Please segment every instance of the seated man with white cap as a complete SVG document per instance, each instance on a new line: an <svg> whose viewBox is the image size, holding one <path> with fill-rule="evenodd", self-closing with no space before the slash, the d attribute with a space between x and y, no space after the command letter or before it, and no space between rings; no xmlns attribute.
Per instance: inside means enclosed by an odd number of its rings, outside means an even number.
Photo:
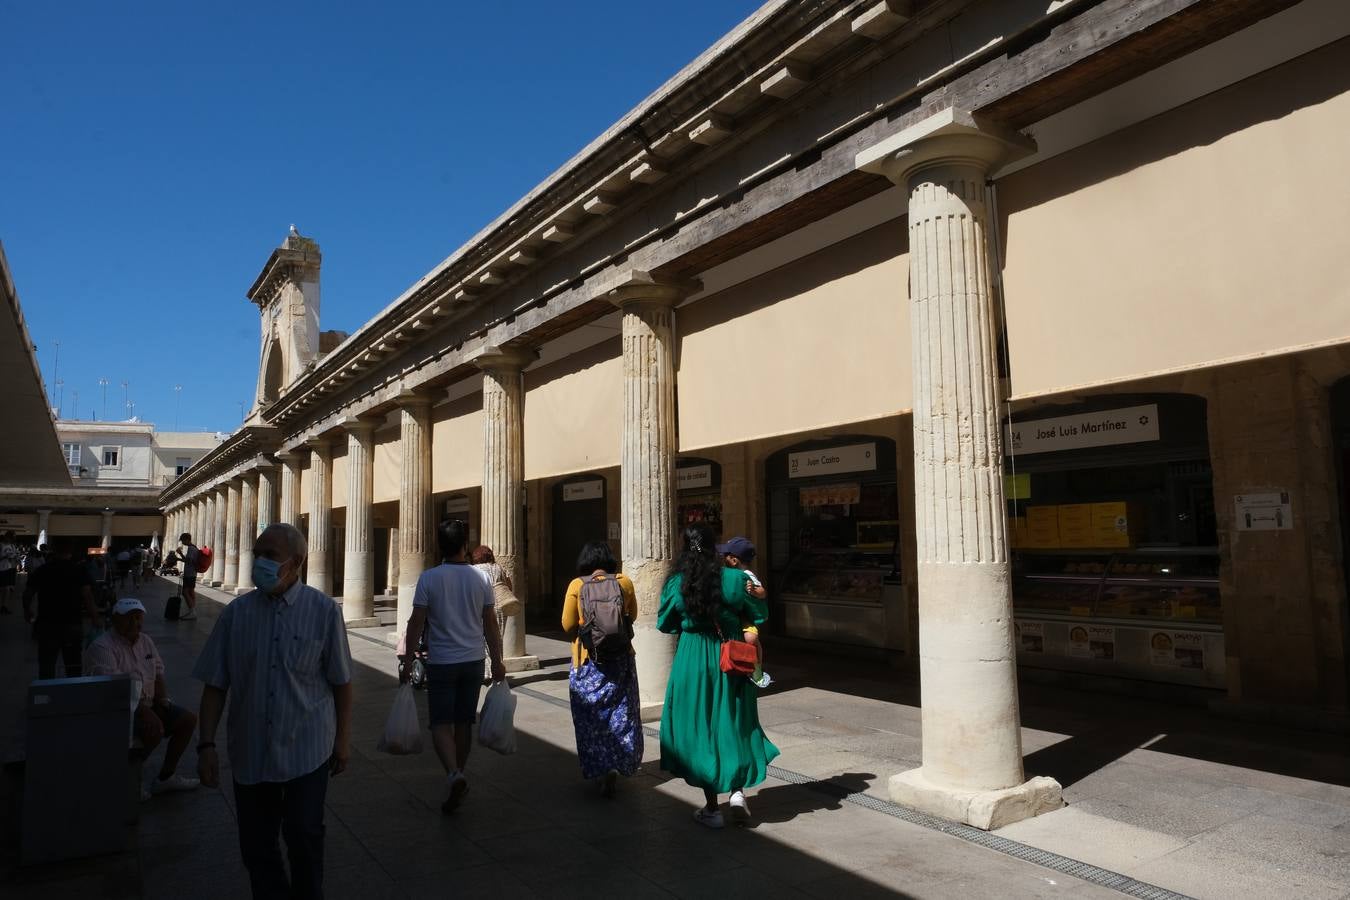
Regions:
<svg viewBox="0 0 1350 900"><path fill-rule="evenodd" d="M134 731L148 755L168 735L169 740L162 766L149 791L194 790L199 784L198 779L177 775L175 770L195 731L197 718L194 713L170 702L165 686L163 662L152 639L141 631L146 609L137 598L121 598L112 608L112 628L94 641L84 651L83 666L85 675L127 674L141 683L140 703L135 714ZM148 798L149 792L143 791L142 799Z"/></svg>

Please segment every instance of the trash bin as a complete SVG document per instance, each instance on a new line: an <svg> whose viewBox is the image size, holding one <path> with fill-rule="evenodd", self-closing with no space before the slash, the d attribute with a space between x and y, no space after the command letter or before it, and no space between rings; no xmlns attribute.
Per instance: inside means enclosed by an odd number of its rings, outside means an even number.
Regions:
<svg viewBox="0 0 1350 900"><path fill-rule="evenodd" d="M126 788L132 682L127 675L115 675L33 681L28 690L26 755L22 827L21 862L26 865L124 850L127 842L128 794Z"/></svg>

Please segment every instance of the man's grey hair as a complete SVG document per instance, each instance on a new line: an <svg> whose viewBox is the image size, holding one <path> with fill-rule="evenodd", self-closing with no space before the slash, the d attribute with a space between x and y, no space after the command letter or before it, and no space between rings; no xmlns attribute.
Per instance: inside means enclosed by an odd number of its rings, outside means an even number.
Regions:
<svg viewBox="0 0 1350 900"><path fill-rule="evenodd" d="M295 558L307 559L307 541L305 535L294 525L287 523L275 523L267 527L264 531L275 530L280 531L284 536L291 556Z"/></svg>

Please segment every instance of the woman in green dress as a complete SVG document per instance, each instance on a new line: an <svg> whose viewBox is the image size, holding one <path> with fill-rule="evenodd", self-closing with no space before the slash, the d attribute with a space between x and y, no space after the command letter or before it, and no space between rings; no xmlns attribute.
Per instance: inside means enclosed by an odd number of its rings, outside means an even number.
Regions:
<svg viewBox="0 0 1350 900"><path fill-rule="evenodd" d="M715 548L714 537L706 525L697 524L685 529L683 550L663 590L657 625L660 631L680 636L667 688L660 732L662 769L704 790L706 804L695 812L695 819L708 827L723 827L718 794L730 792L730 810L740 824L750 819L744 790L765 780L768 763L780 752L765 736L758 719L756 689L746 675L720 671L722 636L738 640L745 622L761 626L767 617L766 606L746 593L744 574L723 566Z"/></svg>

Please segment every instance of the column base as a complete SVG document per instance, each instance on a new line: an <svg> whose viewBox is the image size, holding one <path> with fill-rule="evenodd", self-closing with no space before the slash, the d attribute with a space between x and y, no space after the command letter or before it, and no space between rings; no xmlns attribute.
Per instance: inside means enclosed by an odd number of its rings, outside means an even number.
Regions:
<svg viewBox="0 0 1350 900"><path fill-rule="evenodd" d="M515 673L538 670L540 667L540 662L538 657L533 655L524 655L526 656L508 657L503 659L504 666L507 673Z"/></svg>
<svg viewBox="0 0 1350 900"><path fill-rule="evenodd" d="M640 703L640 721L644 723L660 721L663 713L664 701L646 701Z"/></svg>
<svg viewBox="0 0 1350 900"><path fill-rule="evenodd" d="M920 767L889 778L889 794L893 802L985 830L994 830L1060 808L1064 805L1061 786L1052 778L1041 776L1010 788L988 791L972 791L942 786L929 781Z"/></svg>
<svg viewBox="0 0 1350 900"><path fill-rule="evenodd" d="M378 627L379 621L377 617L364 617L360 618L344 620L344 627L348 629L367 628Z"/></svg>
<svg viewBox="0 0 1350 900"><path fill-rule="evenodd" d="M232 593L236 596L241 596L251 592L255 589L251 587L238 586L232 589Z"/></svg>

